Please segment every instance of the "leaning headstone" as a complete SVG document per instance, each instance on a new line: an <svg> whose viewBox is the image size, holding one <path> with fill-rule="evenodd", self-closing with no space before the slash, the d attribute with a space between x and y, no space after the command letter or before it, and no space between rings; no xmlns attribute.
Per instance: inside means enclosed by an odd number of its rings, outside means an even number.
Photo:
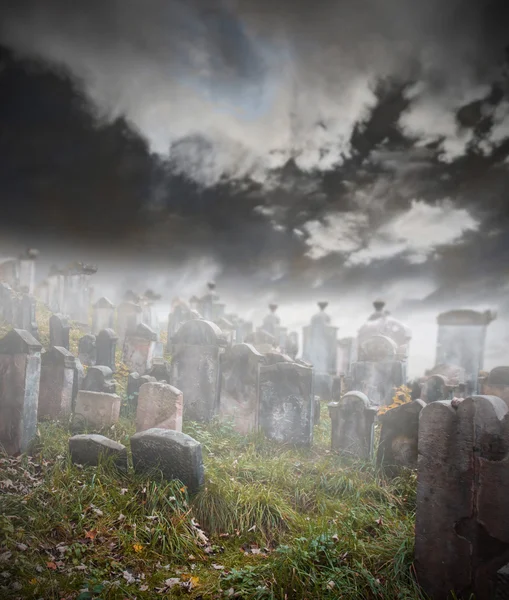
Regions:
<svg viewBox="0 0 509 600"><path fill-rule="evenodd" d="M62 347L69 350L70 345L69 341L70 327L68 320L65 316L59 314L55 314L50 317L49 322L50 342L50 346Z"/></svg>
<svg viewBox="0 0 509 600"><path fill-rule="evenodd" d="M88 368L85 378L82 385L82 389L87 391L102 392L110 394L116 394L116 383L113 379L113 374L110 368L103 366L93 366Z"/></svg>
<svg viewBox="0 0 509 600"><path fill-rule="evenodd" d="M95 434L80 434L74 436L69 439L69 450L72 462L78 464L85 466L97 466L103 458L112 460L115 466L120 469L126 471L128 467L127 448L121 444L101 435Z"/></svg>
<svg viewBox="0 0 509 600"><path fill-rule="evenodd" d="M502 399L492 396L474 396L461 401L437 401L425 406L422 410L419 421L418 468L415 537L415 564L419 583L426 594L435 600L449 599L454 591L456 598L475 598L485 600L492 599L500 569L507 564L509 553L509 520L507 514L507 491L509 487L509 409Z"/></svg>
<svg viewBox="0 0 509 600"><path fill-rule="evenodd" d="M417 468L419 418L421 411L426 404L421 400L416 400L389 410L380 416L381 427L380 440L377 455L377 465L396 470L400 467Z"/></svg>
<svg viewBox="0 0 509 600"><path fill-rule="evenodd" d="M41 362L41 345L28 331L13 329L0 340L0 444L9 455L26 451L29 444L36 435Z"/></svg>
<svg viewBox="0 0 509 600"><path fill-rule="evenodd" d="M97 358L96 337L91 334L87 334L79 339L78 346L78 357L81 362L85 366L95 366Z"/></svg>
<svg viewBox="0 0 509 600"><path fill-rule="evenodd" d="M121 401L119 395L99 392L80 390L77 395L73 425L76 427L81 427L101 429L105 427L109 427L117 422L119 418Z"/></svg>
<svg viewBox="0 0 509 600"><path fill-rule="evenodd" d="M46 418L53 419L65 418L71 416L76 363L76 359L68 350L62 347L54 347L42 354L41 363L41 369L40 386L38 408L38 419Z"/></svg>
<svg viewBox="0 0 509 600"><path fill-rule="evenodd" d="M184 419L208 423L217 412L219 403L219 361L222 350L227 344L220 329L213 323L203 320L192 320L185 323L178 331L173 339L173 355L171 365L171 384L183 391L184 399Z"/></svg>
<svg viewBox="0 0 509 600"><path fill-rule="evenodd" d="M123 362L127 365L130 370L137 372L141 374L145 374L151 370L154 353L155 345L157 341L157 334L145 324L140 324L133 330L127 332L125 339L123 350Z"/></svg>
<svg viewBox="0 0 509 600"><path fill-rule="evenodd" d="M182 432L183 396L181 391L168 384L159 382L152 383L146 383L140 387L139 391L136 420L136 432L143 431L151 428L168 429Z"/></svg>
<svg viewBox="0 0 509 600"><path fill-rule="evenodd" d="M128 378L127 389L127 407L129 413L136 413L138 403L139 391L143 384L152 382L157 380L154 377L147 375L142 376L135 372L129 374Z"/></svg>
<svg viewBox="0 0 509 600"><path fill-rule="evenodd" d="M92 333L96 334L105 329L114 329L114 318L115 308L112 302L105 297L101 297L93 306L93 316Z"/></svg>
<svg viewBox="0 0 509 600"><path fill-rule="evenodd" d="M196 493L204 483L204 473L201 444L189 436L180 432L164 429L155 428L137 433L131 437L131 448L134 468L137 473L143 473L159 471L166 480L180 480L187 488L190 494Z"/></svg>
<svg viewBox="0 0 509 600"><path fill-rule="evenodd" d="M237 344L227 350L221 357L221 388L219 410L220 416L232 418L235 429L241 433L245 434L256 431L258 422L258 372L264 358L254 347L248 344Z"/></svg>
<svg viewBox="0 0 509 600"><path fill-rule="evenodd" d="M361 459L368 459L371 455L373 447L374 425L377 409L370 406L369 400L366 395L361 392L351 391L344 395L339 401L329 403L328 406L332 424L331 439L331 446L333 450Z"/></svg>
<svg viewBox="0 0 509 600"><path fill-rule="evenodd" d="M38 327L36 319L36 301L35 297L24 293L18 305L19 316L18 321L20 329L27 331L36 339L38 339Z"/></svg>
<svg viewBox="0 0 509 600"><path fill-rule="evenodd" d="M96 364L99 366L105 366L110 368L114 373L116 369L116 350L118 339L118 337L112 329L103 329L98 334L96 340Z"/></svg>
<svg viewBox="0 0 509 600"><path fill-rule="evenodd" d="M313 380L313 370L295 363L280 362L272 365L260 367L259 400L259 426L268 438L278 442L309 446L312 442L314 411Z"/></svg>
<svg viewBox="0 0 509 600"><path fill-rule="evenodd" d="M122 344L128 331L132 331L136 329L138 325L140 325L142 321L142 307L132 302L123 302L117 306L117 324L116 331Z"/></svg>

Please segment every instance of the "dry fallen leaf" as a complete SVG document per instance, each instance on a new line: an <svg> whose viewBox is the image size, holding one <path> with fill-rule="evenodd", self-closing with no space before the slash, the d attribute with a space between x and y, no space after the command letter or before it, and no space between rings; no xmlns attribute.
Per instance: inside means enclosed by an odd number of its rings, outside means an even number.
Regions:
<svg viewBox="0 0 509 600"><path fill-rule="evenodd" d="M55 570L57 569L57 565L53 562L47 562L46 564L47 568L52 569L50 570Z"/></svg>
<svg viewBox="0 0 509 600"><path fill-rule="evenodd" d="M96 538L97 532L96 530L85 531L85 538L88 539L94 540Z"/></svg>

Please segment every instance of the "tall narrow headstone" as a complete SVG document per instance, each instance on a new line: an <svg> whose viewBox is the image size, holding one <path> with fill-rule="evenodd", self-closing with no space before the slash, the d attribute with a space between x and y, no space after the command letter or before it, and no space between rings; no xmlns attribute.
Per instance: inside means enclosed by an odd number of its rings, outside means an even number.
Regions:
<svg viewBox="0 0 509 600"><path fill-rule="evenodd" d="M483 368L486 335L488 326L497 316L491 311L478 312L473 310L453 310L439 315L437 319L438 328L436 364L446 364L459 366L465 370L466 384L466 394L478 393L478 377Z"/></svg>
<svg viewBox="0 0 509 600"><path fill-rule="evenodd" d="M34 294L35 290L35 268L36 260L39 255L39 251L35 249L28 249L19 259L18 274L19 280L18 284L20 290L24 290L28 294Z"/></svg>
<svg viewBox="0 0 509 600"><path fill-rule="evenodd" d="M62 347L69 351L70 343L69 337L70 335L70 325L67 318L64 316L59 314L55 314L50 317L49 322L50 342L50 346Z"/></svg>
<svg viewBox="0 0 509 600"><path fill-rule="evenodd" d="M355 339L352 337L347 337L341 338L337 341L337 348L338 350L337 355L338 359L337 368L338 375L348 376L350 372L351 366L355 359Z"/></svg>
<svg viewBox="0 0 509 600"><path fill-rule="evenodd" d="M237 344L227 349L221 357L221 387L219 412L221 416L232 418L235 429L241 433L249 433L257 430L258 424L258 390L259 368L265 358L254 347L248 344Z"/></svg>
<svg viewBox="0 0 509 600"><path fill-rule="evenodd" d="M509 418L507 405L502 399L492 396L474 396L461 401L437 401L425 406L419 417L418 469L415 538L415 564L419 583L427 595L435 600L447 600L453 591L458 599L474 597L480 600L492 600L498 573L509 561L509 519L507 513L507 491L509 487Z"/></svg>
<svg viewBox="0 0 509 600"><path fill-rule="evenodd" d="M64 274L64 289L63 308L60 308L61 312L69 316L70 318L83 326L89 326L89 313L91 297L90 280L92 275L97 272L97 266L87 264L80 262L75 262L68 267Z"/></svg>
<svg viewBox="0 0 509 600"><path fill-rule="evenodd" d="M172 373L171 383L184 393L184 419L208 423L217 412L219 401L219 361L222 350L227 344L220 329L213 323L203 320L194 320L186 322L178 331L173 338L173 353L171 365Z"/></svg>
<svg viewBox="0 0 509 600"><path fill-rule="evenodd" d="M217 285L213 282L209 282L207 285L209 292L198 301L197 308L198 311L204 320L215 322L224 315L226 305L219 303L219 297L215 290Z"/></svg>
<svg viewBox="0 0 509 600"><path fill-rule="evenodd" d="M157 342L157 334L146 325L140 324L133 330L128 331L125 338L123 350L123 362L128 366L130 370L137 372L141 374L146 374L152 367L155 346Z"/></svg>
<svg viewBox="0 0 509 600"><path fill-rule="evenodd" d="M376 414L376 408L371 407L368 399L363 393L353 391L346 394L337 402L328 403L329 413L332 421L331 444L332 449L360 459L369 459L373 449L374 421Z"/></svg>
<svg viewBox="0 0 509 600"><path fill-rule="evenodd" d="M97 358L96 337L91 334L86 334L79 340L78 345L78 355L79 359L83 365L88 366L95 366Z"/></svg>
<svg viewBox="0 0 509 600"><path fill-rule="evenodd" d="M41 363L41 369L40 386L38 408L38 420L45 418L54 419L65 418L71 416L75 373L76 367L76 359L65 347L52 347L46 352L42 354Z"/></svg>
<svg viewBox="0 0 509 600"><path fill-rule="evenodd" d="M93 305L92 333L97 335L101 331L105 329L114 329L114 323L115 307L111 301L105 297L102 297Z"/></svg>
<svg viewBox="0 0 509 600"><path fill-rule="evenodd" d="M109 368L114 372L116 371L116 350L118 339L118 337L112 329L103 329L98 334L96 340L96 366L105 366Z"/></svg>
<svg viewBox="0 0 509 600"><path fill-rule="evenodd" d="M36 319L36 301L35 297L24 293L18 305L19 316L18 319L19 328L29 332L34 338L38 339L38 327Z"/></svg>
<svg viewBox="0 0 509 600"><path fill-rule="evenodd" d="M192 319L191 308L184 302L179 299L175 299L172 305L172 309L168 317L167 346L167 352L171 353L172 346L171 345L171 340L180 327L187 321Z"/></svg>
<svg viewBox="0 0 509 600"><path fill-rule="evenodd" d="M312 369L294 363L280 362L275 364L260 367L259 398L259 428L270 439L283 443L308 446L312 444L313 424L314 418L313 373Z"/></svg>
<svg viewBox="0 0 509 600"><path fill-rule="evenodd" d="M13 325L15 320L14 309L14 304L13 299L14 293L10 285L4 282L0 282L0 319L9 325Z"/></svg>
<svg viewBox="0 0 509 600"><path fill-rule="evenodd" d="M142 384L139 391L136 420L136 428L137 432L142 431L156 427L160 429L170 429L176 431L182 431L183 401L183 396L181 391L168 384L156 382Z"/></svg>
<svg viewBox="0 0 509 600"><path fill-rule="evenodd" d="M0 340L0 444L8 454L15 454L26 451L29 444L36 435L39 390L41 367L41 345L30 333L15 328Z"/></svg>

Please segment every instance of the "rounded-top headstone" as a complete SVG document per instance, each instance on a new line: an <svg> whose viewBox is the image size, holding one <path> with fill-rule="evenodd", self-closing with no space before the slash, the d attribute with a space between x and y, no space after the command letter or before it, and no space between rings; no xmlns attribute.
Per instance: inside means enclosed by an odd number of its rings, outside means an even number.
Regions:
<svg viewBox="0 0 509 600"><path fill-rule="evenodd" d="M177 331L172 340L174 344L212 346L226 346L227 342L220 328L212 322L201 319L194 319L184 323Z"/></svg>

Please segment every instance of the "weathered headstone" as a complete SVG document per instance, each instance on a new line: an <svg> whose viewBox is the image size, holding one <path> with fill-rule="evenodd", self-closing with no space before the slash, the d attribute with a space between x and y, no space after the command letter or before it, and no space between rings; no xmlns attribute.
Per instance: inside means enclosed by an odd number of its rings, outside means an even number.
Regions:
<svg viewBox="0 0 509 600"><path fill-rule="evenodd" d="M168 384L157 382L143 384L139 390L136 420L136 432L143 431L154 428L182 431L183 401L183 396L181 391Z"/></svg>
<svg viewBox="0 0 509 600"><path fill-rule="evenodd" d="M295 363L281 362L268 366L260 366L259 399L259 427L269 439L284 443L309 446L312 442L314 412L313 379L313 370Z"/></svg>
<svg viewBox="0 0 509 600"><path fill-rule="evenodd" d="M480 600L492 600L498 573L509 562L509 520L507 514L507 491L509 487L509 418L507 405L502 399L492 396L474 396L461 401L439 401L426 405L420 414L419 427L417 497L415 537L415 564L419 582L426 594L435 600L447 600L453 590L458 598L474 597Z"/></svg>
<svg viewBox="0 0 509 600"><path fill-rule="evenodd" d="M10 325L14 324L15 319L14 310L14 304L13 299L14 293L12 289L8 284L4 282L0 282L0 319L6 323Z"/></svg>
<svg viewBox="0 0 509 600"><path fill-rule="evenodd" d="M157 334L145 324L140 324L133 330L127 332L124 343L123 352L123 361L131 370L145 375L151 369L154 353L155 345L157 341Z"/></svg>
<svg viewBox="0 0 509 600"><path fill-rule="evenodd" d="M315 393L325 400L331 400L332 375L336 373L337 361L337 327L330 326L331 320L329 315L325 312L328 302L321 302L318 304L320 311L312 317L311 324L303 329L303 359L313 365L315 380Z"/></svg>
<svg viewBox="0 0 509 600"><path fill-rule="evenodd" d="M70 345L69 341L70 329L70 325L67 318L63 315L57 314L53 314L49 320L50 346L62 347L69 350Z"/></svg>
<svg viewBox="0 0 509 600"><path fill-rule="evenodd" d="M139 393L140 388L143 384L152 382L157 380L153 377L148 375L141 375L135 372L129 374L128 378L127 389L127 403L128 411L135 414L137 409Z"/></svg>
<svg viewBox="0 0 509 600"><path fill-rule="evenodd" d="M53 347L41 355L41 371L38 410L38 420L45 418L54 419L69 417L72 411L72 407L76 361L75 357L64 347Z"/></svg>
<svg viewBox="0 0 509 600"><path fill-rule="evenodd" d="M361 392L351 391L344 395L339 401L329 403L328 406L332 424L331 437L331 449L357 458L368 459L371 455L373 447L374 425L377 409L370 406L368 397Z"/></svg>
<svg viewBox="0 0 509 600"><path fill-rule="evenodd" d="M320 421L321 405L321 401L319 396L314 396L314 425L317 425Z"/></svg>
<svg viewBox="0 0 509 600"><path fill-rule="evenodd" d="M337 340L337 374L347 376L350 372L351 365L355 360L355 339L352 337L346 337Z"/></svg>
<svg viewBox="0 0 509 600"><path fill-rule="evenodd" d="M20 329L27 331L36 339L38 339L38 326L36 320L36 301L35 297L24 293L18 305L19 316L18 317L18 324Z"/></svg>
<svg viewBox="0 0 509 600"><path fill-rule="evenodd" d="M99 332L105 329L114 329L114 325L115 307L111 301L105 297L102 297L94 304L93 309L92 332L97 335Z"/></svg>
<svg viewBox="0 0 509 600"><path fill-rule="evenodd" d="M95 434L80 434L74 436L69 439L69 450L72 462L78 464L85 466L96 466L100 463L102 459L110 459L117 468L126 471L128 467L127 448L121 444L101 435Z"/></svg>
<svg viewBox="0 0 509 600"><path fill-rule="evenodd" d="M74 321L88 328L89 324L89 310L91 297L90 280L92 275L96 273L97 267L93 265L85 264L81 262L75 262L68 267L64 273L64 284L63 305L60 309L61 312L67 315Z"/></svg>
<svg viewBox="0 0 509 600"><path fill-rule="evenodd" d="M78 357L81 362L84 366L93 366L96 364L97 356L96 337L91 334L86 334L79 339L78 346Z"/></svg>
<svg viewBox="0 0 509 600"><path fill-rule="evenodd" d="M149 375L154 378L158 381L163 381L170 382L171 378L171 367L169 362L163 360L161 361L154 361L153 365L151 369L148 374Z"/></svg>
<svg viewBox="0 0 509 600"><path fill-rule="evenodd" d="M73 422L74 426L100 429L105 427L109 427L117 422L119 418L121 401L119 395L84 390L80 390L77 396Z"/></svg>
<svg viewBox="0 0 509 600"><path fill-rule="evenodd" d="M0 340L0 444L8 454L15 454L26 451L29 444L36 435L42 347L38 341L26 331L14 329Z"/></svg>
<svg viewBox="0 0 509 600"><path fill-rule="evenodd" d="M132 302L123 302L117 306L117 325L116 330L120 340L123 343L127 332L136 330L137 326L141 324L142 320L142 307Z"/></svg>
<svg viewBox="0 0 509 600"><path fill-rule="evenodd" d="M499 366L491 370L486 378L482 383L482 391L484 395L492 395L500 397L503 400L509 405L509 366Z"/></svg>
<svg viewBox="0 0 509 600"><path fill-rule="evenodd" d="M299 340L297 332L290 332L287 337L286 344L285 352L294 360L295 360L299 351Z"/></svg>
<svg viewBox="0 0 509 600"><path fill-rule="evenodd" d="M171 365L171 384L183 391L184 399L184 419L202 422L208 422L218 412L220 379L219 372L219 358L222 350L227 344L220 329L213 323L203 320L194 320L186 322L178 331L173 338L173 355Z"/></svg>
<svg viewBox="0 0 509 600"><path fill-rule="evenodd" d="M249 334L245 337L244 342L251 345L259 352L263 354L274 351L277 346L277 341L275 337L269 333L262 330L258 330Z"/></svg>
<svg viewBox="0 0 509 600"><path fill-rule="evenodd" d="M466 381L466 374L463 368L450 364L440 364L425 372L425 377L421 379L421 393L420 398L427 403L433 402L439 400L447 400L461 395L464 398L464 393Z"/></svg>
<svg viewBox="0 0 509 600"><path fill-rule="evenodd" d="M116 370L116 350L118 339L118 337L112 329L103 329L98 334L96 340L96 365L101 366L108 366L114 373Z"/></svg>
<svg viewBox="0 0 509 600"><path fill-rule="evenodd" d="M264 358L254 347L248 344L237 344L227 350L221 357L221 388L219 412L221 416L232 418L235 429L240 432L245 434L256 431L258 422L258 372Z"/></svg>
<svg viewBox="0 0 509 600"><path fill-rule="evenodd" d="M113 379L113 373L109 367L101 366L90 366L88 369L81 389L88 391L101 392L112 394L116 394L116 383Z"/></svg>
<svg viewBox="0 0 509 600"><path fill-rule="evenodd" d="M225 305L218 302L219 297L215 290L216 290L216 284L210 281L207 285L209 291L199 300L196 307L203 319L214 322L221 318L224 314L225 310Z"/></svg>
<svg viewBox="0 0 509 600"><path fill-rule="evenodd" d="M134 468L137 473L145 473L158 470L166 480L180 480L187 488L190 494L196 493L204 483L204 474L201 444L189 436L180 432L164 429L155 428L137 433L131 437L131 448Z"/></svg>
<svg viewBox="0 0 509 600"><path fill-rule="evenodd" d="M377 465L396 471L399 467L416 468L418 456L418 442L419 418L421 411L426 404L421 400L415 400L389 410L380 416L381 428L380 438L377 455Z"/></svg>

